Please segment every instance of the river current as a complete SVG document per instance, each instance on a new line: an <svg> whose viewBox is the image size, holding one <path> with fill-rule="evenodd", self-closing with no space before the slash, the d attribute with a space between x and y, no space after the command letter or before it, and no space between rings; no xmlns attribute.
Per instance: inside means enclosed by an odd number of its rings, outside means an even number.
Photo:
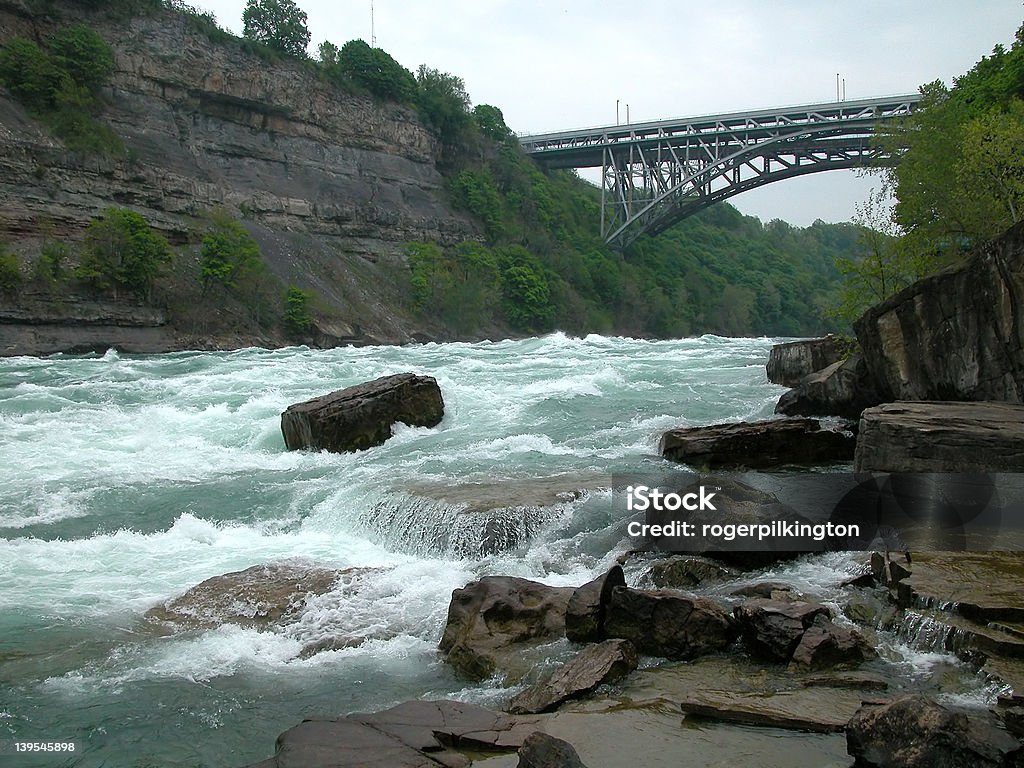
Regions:
<svg viewBox="0 0 1024 768"><path fill-rule="evenodd" d="M510 693L496 684L468 685L437 659L436 650L452 590L485 574L507 574L576 586L608 568L629 547L621 517L601 477L663 467L656 448L661 432L671 427L768 417L781 390L765 380L764 365L773 339L704 338L658 341L555 335L518 341L310 350L303 348L141 356L117 355L5 359L0 367L0 740L75 741L75 755L0 756L15 765L146 766L240 766L272 755L276 734L305 717L373 710L415 697L453 697L500 706ZM399 427L386 445L356 454L286 452L280 431L279 414L290 404L387 374L408 371L435 376L445 397L446 417L436 429ZM142 618L148 609L213 576L276 561L373 570L308 603L300 622L265 632L230 625L168 635L151 632ZM459 503L424 502L421 489L463 487L499 487L513 506L552 482L590 489L546 508L525 536L504 551L484 547ZM793 565L792 578L836 580L836 564ZM358 641L310 656L302 650L337 635Z"/></svg>

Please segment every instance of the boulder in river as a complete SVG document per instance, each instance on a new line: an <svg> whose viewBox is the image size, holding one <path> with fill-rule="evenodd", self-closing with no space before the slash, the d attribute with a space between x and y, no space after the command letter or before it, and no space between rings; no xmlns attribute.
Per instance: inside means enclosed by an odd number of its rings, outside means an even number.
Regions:
<svg viewBox="0 0 1024 768"><path fill-rule="evenodd" d="M766 371L768 380L773 383L793 387L808 375L821 370L842 358L848 349L849 343L836 336L830 334L824 337L797 341L774 345L770 351Z"/></svg>
<svg viewBox="0 0 1024 768"><path fill-rule="evenodd" d="M923 472L1021 472L1024 468L1024 405L996 402L897 402L866 409L861 416L855 459L855 471L900 472L904 473Z"/></svg>
<svg viewBox="0 0 1024 768"><path fill-rule="evenodd" d="M444 404L436 380L432 377L406 373L384 377L290 406L281 415L281 427L288 450L325 450L333 452L347 452L361 450L382 444L391 437L393 426L397 421L411 426L432 427L440 423L444 414Z"/></svg>
<svg viewBox="0 0 1024 768"><path fill-rule="evenodd" d="M800 381L795 388L782 395L775 408L775 413L788 416L834 416L857 419L865 408L877 405L880 401L874 391L863 358L857 354L843 360L838 361L819 371L812 373Z"/></svg>
<svg viewBox="0 0 1024 768"><path fill-rule="evenodd" d="M453 592L444 631L439 646L449 664L462 673L475 679L486 679L504 666L501 662L514 660L523 644L549 641L564 637L566 609L574 590L570 587L553 587L517 577L487 576Z"/></svg>
<svg viewBox="0 0 1024 768"><path fill-rule="evenodd" d="M816 617L829 614L828 608L819 604L797 600L781 600L756 598L736 607L734 612L744 644L753 657L768 661L785 663L790 661L805 632L813 623Z"/></svg>
<svg viewBox="0 0 1024 768"><path fill-rule="evenodd" d="M527 738L518 752L519 758L517 768L587 768L580 759L575 749L567 742L537 730Z"/></svg>
<svg viewBox="0 0 1024 768"><path fill-rule="evenodd" d="M877 657L877 653L857 631L849 627L836 624L825 615L818 615L803 634L792 655L790 665L792 669L809 670L818 670L854 666Z"/></svg>
<svg viewBox="0 0 1024 768"><path fill-rule="evenodd" d="M706 599L668 591L643 591L621 586L613 588L605 619L605 632L608 637L629 639L640 653L674 659L688 659L724 649L730 645L736 635L735 623L727 611L718 604Z"/></svg>
<svg viewBox="0 0 1024 768"><path fill-rule="evenodd" d="M745 422L673 429L664 433L660 443L660 454L670 460L703 468L765 468L791 464L830 464L852 460L856 442L852 432L837 428L824 427L818 420L806 418L784 418L755 422Z"/></svg>
<svg viewBox="0 0 1024 768"><path fill-rule="evenodd" d="M865 705L851 718L846 729L848 753L857 759L857 766L876 766L880 768L999 768L1024 765L1024 755L1018 741L980 714L953 711L924 696L911 694L880 705Z"/></svg>

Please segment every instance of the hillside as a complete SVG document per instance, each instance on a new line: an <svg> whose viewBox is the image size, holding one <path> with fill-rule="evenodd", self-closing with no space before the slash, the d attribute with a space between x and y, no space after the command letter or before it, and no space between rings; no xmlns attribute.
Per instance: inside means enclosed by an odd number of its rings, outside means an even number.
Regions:
<svg viewBox="0 0 1024 768"><path fill-rule="evenodd" d="M0 352L98 348L109 343L140 350L282 344L297 340L320 345L479 337L561 330L657 336L696 334L805 334L826 329L821 310L837 277L832 262L856 247L856 229L844 224L794 229L778 221L765 226L723 204L619 255L607 249L598 236L597 190L565 171L545 177L515 146L495 109L498 128L483 132L468 119L454 147L423 121L423 109L332 83L318 63L272 56L185 11L150 8L144 12L89 11L67 1L0 0L0 44L21 37L45 45L57 32L81 21L113 48L113 72L98 94L98 119L115 137L99 151L71 147L8 90L0 90L0 243L17 256L24 279L1 295ZM90 223L113 205L137 212L175 247L173 260L140 303L70 282L57 288L31 279L41 254L60 243L73 266ZM258 243L266 269L257 291L214 290L199 281L199 243L216 215L234 216ZM302 333L287 334L281 325L280 293L289 284L307 292L314 324Z"/></svg>

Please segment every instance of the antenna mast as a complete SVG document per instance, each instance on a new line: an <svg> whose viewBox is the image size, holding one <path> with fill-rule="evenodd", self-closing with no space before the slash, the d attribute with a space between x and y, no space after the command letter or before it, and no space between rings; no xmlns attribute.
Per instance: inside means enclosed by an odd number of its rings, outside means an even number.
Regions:
<svg viewBox="0 0 1024 768"><path fill-rule="evenodd" d="M374 22L374 5L373 0L371 0L370 4L371 8L371 47L376 47L375 29Z"/></svg>

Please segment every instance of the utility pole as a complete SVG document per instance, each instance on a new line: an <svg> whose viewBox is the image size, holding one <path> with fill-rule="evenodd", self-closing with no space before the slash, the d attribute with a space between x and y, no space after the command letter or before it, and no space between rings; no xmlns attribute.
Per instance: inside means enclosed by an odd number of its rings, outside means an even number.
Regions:
<svg viewBox="0 0 1024 768"><path fill-rule="evenodd" d="M840 73L836 73L836 101L839 102L840 100Z"/></svg>
<svg viewBox="0 0 1024 768"><path fill-rule="evenodd" d="M375 28L374 9L374 4L373 0L371 0L370 4L371 8L371 47L376 48Z"/></svg>
<svg viewBox="0 0 1024 768"><path fill-rule="evenodd" d="M619 109L620 101L618 98L616 101L616 125L618 126L620 123L620 114Z"/></svg>

